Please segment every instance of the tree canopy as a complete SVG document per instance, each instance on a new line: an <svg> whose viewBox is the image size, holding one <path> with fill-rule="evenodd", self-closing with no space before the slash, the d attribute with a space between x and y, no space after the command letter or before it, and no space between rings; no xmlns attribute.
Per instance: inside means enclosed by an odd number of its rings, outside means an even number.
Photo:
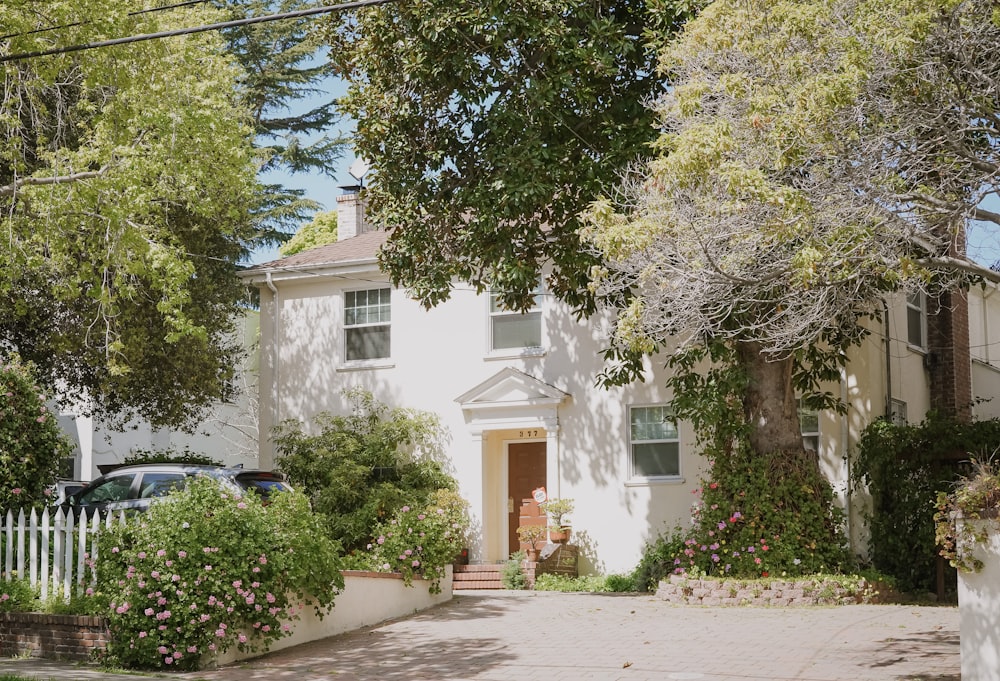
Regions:
<svg viewBox="0 0 1000 681"><path fill-rule="evenodd" d="M661 65L675 86L656 103L662 129L654 160L625 179L621 192L593 205L587 239L605 263L595 274L598 294L621 305L616 340L623 354L650 352L678 339L695 352L751 371L743 400L746 423L756 423L760 447L791 446L797 437L796 391L815 396L821 379L835 379L848 347L863 336L862 318L879 310L887 290L939 292L966 285L976 269L962 260L965 219L984 216L980 199L996 190L996 91L998 29L988 2L826 0L774 2L718 1L686 26L682 36L663 52ZM775 423L784 437L760 424Z"/></svg>
<svg viewBox="0 0 1000 681"><path fill-rule="evenodd" d="M288 256L337 241L338 237L338 228L337 211L322 211L316 214L310 222L302 226L291 239L281 246L280 250L281 256Z"/></svg>
<svg viewBox="0 0 1000 681"><path fill-rule="evenodd" d="M283 170L292 173L320 173L332 178L347 143L346 137L333 131L341 119L337 103L326 86L332 70L323 50L323 36L316 19L307 17L233 27L223 31L230 53L236 57L243 71L238 80L242 101L250 110L256 136L255 143L261 151L261 171ZM316 201L304 196L304 190L289 188L277 183L267 183L261 187L261 201L254 214L263 239L270 244L282 242L320 206ZM328 4L321 0L242 0L238 4L227 0L212 0L213 5L226 12L226 18L245 18L311 8ZM299 111L304 101L311 103L306 111Z"/></svg>
<svg viewBox="0 0 1000 681"><path fill-rule="evenodd" d="M212 401L227 397L241 336L232 332L244 293L234 273L256 234L250 212L258 199L253 121L236 95L240 72L218 34L204 33L2 63L0 102L0 219L5 245L0 258L0 345L35 363L44 384L58 387L64 398L83 397L99 413L123 420L141 415L155 425L188 424ZM44 10L30 0L13 0L0 6L0 23L7 34L0 46L0 54L15 54L221 20L221 14L203 5L131 15L145 3L98 0L46 4Z"/></svg>
<svg viewBox="0 0 1000 681"><path fill-rule="evenodd" d="M613 0L605 4L570 0L486 0L418 0L362 9L329 30L334 64L351 83L343 106L358 122L356 149L372 166L367 194L374 219L394 229L379 261L397 284L403 284L428 307L447 299L454 279L500 290L508 308L530 307L542 264L553 263L548 289L583 310L593 308L585 285L588 268L597 261L581 249L578 234L580 210L616 180L623 168L649 154L647 144L655 138L654 116L644 103L663 88L650 45L668 38L698 3L681 0Z"/></svg>

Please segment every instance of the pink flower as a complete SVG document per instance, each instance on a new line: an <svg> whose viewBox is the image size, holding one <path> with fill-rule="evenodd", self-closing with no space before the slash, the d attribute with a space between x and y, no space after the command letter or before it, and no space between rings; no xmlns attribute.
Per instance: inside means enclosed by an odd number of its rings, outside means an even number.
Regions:
<svg viewBox="0 0 1000 681"><path fill-rule="evenodd" d="M161 549L157 551L156 554L158 557L163 557L166 555L166 551L163 549Z"/></svg>
<svg viewBox="0 0 1000 681"><path fill-rule="evenodd" d="M246 635L241 633L238 638L240 643L246 643L247 639Z"/></svg>
<svg viewBox="0 0 1000 681"><path fill-rule="evenodd" d="M178 557L180 558L184 558L187 556L187 552L182 550L180 551L178 551Z"/></svg>
<svg viewBox="0 0 1000 681"><path fill-rule="evenodd" d="M410 511L410 507L406 505L404 505L401 510L403 511L401 512L408 512Z"/></svg>
<svg viewBox="0 0 1000 681"><path fill-rule="evenodd" d="M11 489L12 494L17 495L19 495L22 491L22 489L18 487Z"/></svg>
<svg viewBox="0 0 1000 681"><path fill-rule="evenodd" d="M169 656L164 659L165 664L172 664L173 660L174 661L173 657L172 657Z"/></svg>
<svg viewBox="0 0 1000 681"><path fill-rule="evenodd" d="M137 634L139 638L143 638L147 637L147 632L145 631L141 631Z"/></svg>
<svg viewBox="0 0 1000 681"><path fill-rule="evenodd" d="M137 555L138 558L140 559L144 559L146 558L146 554L144 551L140 551Z"/></svg>
<svg viewBox="0 0 1000 681"><path fill-rule="evenodd" d="M166 654L168 651L167 647L162 645L156 650L161 654Z"/></svg>

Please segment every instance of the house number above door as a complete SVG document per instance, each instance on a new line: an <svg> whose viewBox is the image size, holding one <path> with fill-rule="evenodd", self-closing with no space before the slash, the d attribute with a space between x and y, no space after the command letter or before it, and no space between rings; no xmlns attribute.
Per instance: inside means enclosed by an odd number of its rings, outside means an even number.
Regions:
<svg viewBox="0 0 1000 681"><path fill-rule="evenodd" d="M540 431L539 429L531 429L529 430L523 430L519 431L519 438L530 438L539 437Z"/></svg>

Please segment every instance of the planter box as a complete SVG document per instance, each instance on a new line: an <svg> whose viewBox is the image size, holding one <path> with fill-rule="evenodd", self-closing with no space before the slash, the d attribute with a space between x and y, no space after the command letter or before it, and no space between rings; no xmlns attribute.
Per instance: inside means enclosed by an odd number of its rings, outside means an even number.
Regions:
<svg viewBox="0 0 1000 681"><path fill-rule="evenodd" d="M989 535L986 544L975 546L972 553L984 563L982 571L975 573L958 571L958 592L960 623L961 674L962 681L1000 681L1000 521L994 520L970 521L987 524Z"/></svg>
<svg viewBox="0 0 1000 681"><path fill-rule="evenodd" d="M452 567L448 565L447 576L440 582L441 592L437 594L429 593L430 583L421 579L414 579L410 587L405 586L400 576L396 574L358 571L343 571L345 587L335 599L335 607L320 620L311 605L307 604L299 620L291 623L293 628L292 634L273 642L267 653L333 636L419 611L452 599ZM262 652L244 653L234 647L211 661L218 666L266 654ZM204 666L209 666L210 662L206 660Z"/></svg>

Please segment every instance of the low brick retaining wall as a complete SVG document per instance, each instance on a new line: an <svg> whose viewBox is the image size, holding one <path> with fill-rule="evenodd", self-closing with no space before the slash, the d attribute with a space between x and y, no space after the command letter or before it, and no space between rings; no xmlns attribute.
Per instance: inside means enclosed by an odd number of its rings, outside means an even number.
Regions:
<svg viewBox="0 0 1000 681"><path fill-rule="evenodd" d="M669 580L660 582L656 592L657 596L671 603L711 606L771 606L775 607L798 606L839 605L888 602L894 599L882 585L869 582L860 582L857 588L848 589L838 582L831 580L792 580L751 581L691 578L680 575L671 575Z"/></svg>
<svg viewBox="0 0 1000 681"><path fill-rule="evenodd" d="M62 659L86 661L90 660L95 651L102 650L107 646L110 638L105 620L101 617L31 613L0 613L0 655L8 657L15 656L26 656L50 659Z"/></svg>

